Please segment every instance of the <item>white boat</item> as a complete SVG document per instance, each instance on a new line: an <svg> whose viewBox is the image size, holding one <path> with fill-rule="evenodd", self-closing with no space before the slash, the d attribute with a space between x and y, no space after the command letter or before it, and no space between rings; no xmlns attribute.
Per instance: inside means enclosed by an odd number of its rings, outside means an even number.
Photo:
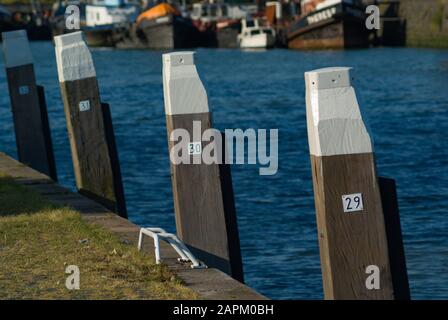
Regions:
<svg viewBox="0 0 448 320"><path fill-rule="evenodd" d="M138 10L137 6L124 0L95 0L90 4L86 5L86 26L91 27L108 25L119 24L124 24L135 21L138 15Z"/></svg>
<svg viewBox="0 0 448 320"><path fill-rule="evenodd" d="M238 40L241 48L269 48L274 46L275 42L275 31L272 27L268 25L266 20L256 19L251 20L243 19L241 32L238 36Z"/></svg>
<svg viewBox="0 0 448 320"><path fill-rule="evenodd" d="M117 39L121 39L124 33L129 29L131 24L136 21L138 14L138 6L127 0L94 0L91 4L87 4L85 8L85 15L86 19L85 24L82 29L86 36L86 40L89 46L113 47L116 45Z"/></svg>

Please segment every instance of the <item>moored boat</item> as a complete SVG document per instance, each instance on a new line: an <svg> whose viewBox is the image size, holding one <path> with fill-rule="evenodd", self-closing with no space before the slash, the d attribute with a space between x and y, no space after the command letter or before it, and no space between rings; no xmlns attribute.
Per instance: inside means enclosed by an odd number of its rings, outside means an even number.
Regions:
<svg viewBox="0 0 448 320"><path fill-rule="evenodd" d="M12 31L21 29L26 30L28 39L31 41L38 40L51 40L51 29L49 25L47 12L43 11L41 6L38 6L36 2L31 2L30 6L17 7L12 4L9 7L0 5L0 32Z"/></svg>
<svg viewBox="0 0 448 320"><path fill-rule="evenodd" d="M236 48L239 46L238 41L238 35L241 29L241 19L245 18L248 13L237 6L232 6L225 3L203 2L193 4L193 9L191 15L193 22L201 32L202 39L201 46L227 48Z"/></svg>
<svg viewBox="0 0 448 320"><path fill-rule="evenodd" d="M54 3L52 8L52 12L50 18L51 31L53 36L55 36L67 33L73 32L79 30L72 30L67 28L66 23L67 18L66 14L67 6L74 5L78 7L80 11L80 26L85 25L85 3L83 3L79 0L70 0L64 1L60 0Z"/></svg>
<svg viewBox="0 0 448 320"><path fill-rule="evenodd" d="M145 47L152 49L167 49L190 48L195 47L199 45L199 31L193 24L191 19L182 16L180 12L174 7L167 3L161 3L142 13L137 19L137 29L145 35Z"/></svg>
<svg viewBox="0 0 448 320"><path fill-rule="evenodd" d="M365 7L360 0L304 0L302 3L302 14L298 21L291 24L287 32L287 43L289 48L296 49L315 49L338 48L346 48L367 47L369 43L369 31L365 25L366 16L365 11Z"/></svg>
<svg viewBox="0 0 448 320"><path fill-rule="evenodd" d="M5 32L9 31L14 30L13 19L11 14L7 8L3 6L0 5L0 39L1 37L1 32Z"/></svg>
<svg viewBox="0 0 448 320"><path fill-rule="evenodd" d="M126 33L130 28L132 23L136 20L138 13L138 8L134 5L125 3L125 0L103 0L100 2L94 2L90 5L86 5L85 10L86 10L85 15L86 19L85 24L82 28L86 37L86 41L89 46L106 47L115 47L117 42L122 38L122 34Z"/></svg>
<svg viewBox="0 0 448 320"><path fill-rule="evenodd" d="M244 19L242 21L242 28L241 33L238 37L240 47L253 49L268 48L273 47L275 43L275 32L273 28L267 24L267 20L256 18L252 20Z"/></svg>

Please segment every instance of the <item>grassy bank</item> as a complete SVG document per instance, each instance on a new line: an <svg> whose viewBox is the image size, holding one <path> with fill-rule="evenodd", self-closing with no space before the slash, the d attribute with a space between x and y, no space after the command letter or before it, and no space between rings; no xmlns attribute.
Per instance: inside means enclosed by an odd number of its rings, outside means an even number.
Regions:
<svg viewBox="0 0 448 320"><path fill-rule="evenodd" d="M448 0L427 0L423 1L419 0L401 0L398 14L406 20L406 45L409 46L427 47L442 48L448 48Z"/></svg>
<svg viewBox="0 0 448 320"><path fill-rule="evenodd" d="M192 291L183 286L180 282L166 267L154 264L152 259L139 253L135 247L122 243L117 237L105 230L85 223L76 211L50 205L41 196L0 173L0 299L191 299L196 297ZM68 290L65 285L66 279L69 275L65 272L67 265L77 265L80 271L80 290Z"/></svg>

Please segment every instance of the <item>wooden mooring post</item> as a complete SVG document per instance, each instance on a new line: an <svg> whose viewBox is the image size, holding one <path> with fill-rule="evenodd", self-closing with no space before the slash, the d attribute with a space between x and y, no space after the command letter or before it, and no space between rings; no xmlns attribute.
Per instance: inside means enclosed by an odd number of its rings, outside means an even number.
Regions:
<svg viewBox="0 0 448 320"><path fill-rule="evenodd" d="M59 79L72 155L73 164L78 192L98 202L123 217L127 217L125 202L118 156L116 149L111 117L108 105L101 102L96 74L92 57L80 31L68 34L54 37Z"/></svg>
<svg viewBox="0 0 448 320"><path fill-rule="evenodd" d="M2 32L4 59L10 96L15 131L18 159L21 162L28 165L34 169L47 175L57 182L57 176L46 104L44 90L42 86L36 85L36 81L32 56L26 32L25 30L16 30L18 31Z"/></svg>
<svg viewBox="0 0 448 320"><path fill-rule="evenodd" d="M202 161L202 152L207 144L202 139L203 132L212 127L211 116L208 105L207 94L198 75L194 62L194 52L178 52L163 55L163 81L165 108L170 155L172 182L177 232L179 236L197 257L203 261L210 267L217 268L243 283L243 272L237 223L229 165L216 163L207 164ZM176 129L182 130L188 134L192 140L177 142L183 144L183 152L188 152L189 163L180 162L175 164L172 158L175 142L172 138ZM225 151L225 141L222 145ZM216 145L217 150L221 148Z"/></svg>
<svg viewBox="0 0 448 320"><path fill-rule="evenodd" d="M325 299L409 299L409 290L395 194L395 184L390 184L390 180L382 179L381 190L378 182L371 139L361 116L350 74L350 68L328 68L305 72L307 122L320 250Z"/></svg>

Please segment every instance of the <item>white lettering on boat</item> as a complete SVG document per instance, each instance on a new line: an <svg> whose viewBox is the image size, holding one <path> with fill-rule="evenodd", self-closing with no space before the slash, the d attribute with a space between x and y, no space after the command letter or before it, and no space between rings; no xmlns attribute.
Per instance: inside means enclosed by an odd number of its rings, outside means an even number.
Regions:
<svg viewBox="0 0 448 320"><path fill-rule="evenodd" d="M336 13L336 7L334 7L322 11L312 15L308 16L307 19L308 24L311 24L319 22L323 20L329 19L335 15Z"/></svg>

